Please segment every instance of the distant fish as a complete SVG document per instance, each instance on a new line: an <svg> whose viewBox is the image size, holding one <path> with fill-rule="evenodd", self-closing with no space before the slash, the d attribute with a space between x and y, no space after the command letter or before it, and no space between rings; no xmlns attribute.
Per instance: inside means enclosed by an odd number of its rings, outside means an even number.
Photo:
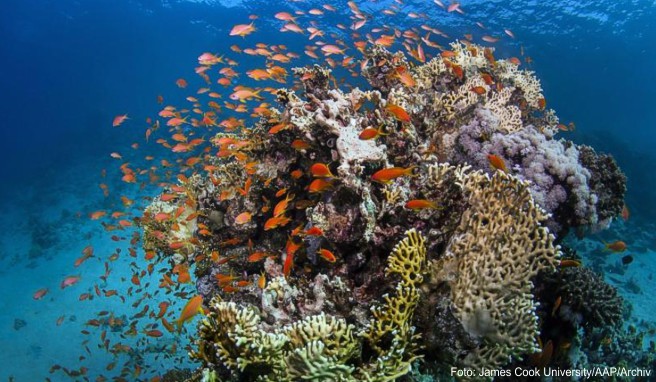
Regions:
<svg viewBox="0 0 656 382"><path fill-rule="evenodd" d="M66 288L75 284L80 280L80 277L78 276L68 276L61 282L60 287L62 289Z"/></svg>
<svg viewBox="0 0 656 382"><path fill-rule="evenodd" d="M244 37L249 34L255 31L254 23L249 23L251 24L243 24L235 25L232 29L230 33L230 36L239 36Z"/></svg>
<svg viewBox="0 0 656 382"><path fill-rule="evenodd" d="M514 33L510 30L508 29L504 29L504 32L510 37L514 39L515 37Z"/></svg>
<svg viewBox="0 0 656 382"><path fill-rule="evenodd" d="M626 251L627 247L626 243L620 240L610 243L605 243L604 241L605 249L606 250L613 252L621 252Z"/></svg>
<svg viewBox="0 0 656 382"><path fill-rule="evenodd" d="M625 222L629 220L630 214L630 212L626 204L624 204L621 212L621 216L622 218Z"/></svg>
<svg viewBox="0 0 656 382"><path fill-rule="evenodd" d="M116 116L113 120L112 126L115 127L117 127L121 125L125 120L129 119L128 116L128 114L123 114L125 115L120 115Z"/></svg>
<svg viewBox="0 0 656 382"><path fill-rule="evenodd" d="M627 265L633 262L633 257L631 255L627 255L623 257L622 258L622 263L625 265Z"/></svg>
<svg viewBox="0 0 656 382"><path fill-rule="evenodd" d="M499 38L493 37L488 35L484 35L482 38L483 41L490 43L495 43L499 41Z"/></svg>
<svg viewBox="0 0 656 382"><path fill-rule="evenodd" d="M48 288L42 288L38 290L33 294L33 299L38 300L42 299L48 292Z"/></svg>

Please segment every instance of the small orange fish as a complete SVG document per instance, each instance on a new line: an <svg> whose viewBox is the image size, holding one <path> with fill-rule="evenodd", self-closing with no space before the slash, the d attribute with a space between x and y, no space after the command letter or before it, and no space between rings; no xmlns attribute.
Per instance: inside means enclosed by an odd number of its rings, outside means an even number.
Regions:
<svg viewBox="0 0 656 382"><path fill-rule="evenodd" d="M288 217L284 216L280 216L278 217L274 217L270 218L265 222L264 226L264 230L268 230L284 226L290 222L292 220Z"/></svg>
<svg viewBox="0 0 656 382"><path fill-rule="evenodd" d="M329 168L326 164L322 163L316 163L311 166L310 171L314 177L321 178L325 178L334 177Z"/></svg>
<svg viewBox="0 0 656 382"><path fill-rule="evenodd" d="M415 200L410 200L405 204L405 208L406 208L414 210L419 210L429 208L435 209L439 209L443 208L436 203L432 201L423 199L413 199Z"/></svg>
<svg viewBox="0 0 656 382"><path fill-rule="evenodd" d="M42 288L38 290L33 294L33 299L35 300L39 300L43 298L48 292L48 288Z"/></svg>
<svg viewBox="0 0 656 382"><path fill-rule="evenodd" d="M492 167L498 170L505 172L507 172L507 169L505 163L502 158L496 155L492 154L488 154L487 157L489 162Z"/></svg>
<svg viewBox="0 0 656 382"><path fill-rule="evenodd" d="M310 147L310 144L302 140L298 139L296 139L291 143L291 147L297 150L302 150L306 149Z"/></svg>
<svg viewBox="0 0 656 382"><path fill-rule="evenodd" d="M625 251L627 248L627 246L625 242L619 240L611 243L605 243L604 241L605 246L605 250L607 250L618 253L621 252Z"/></svg>
<svg viewBox="0 0 656 382"><path fill-rule="evenodd" d="M624 221L628 221L630 216L630 212L626 204L624 204L623 207L621 214L621 216Z"/></svg>
<svg viewBox="0 0 656 382"><path fill-rule="evenodd" d="M323 231L319 228L315 226L314 226L304 231L304 233L309 236L322 236L324 235Z"/></svg>
<svg viewBox="0 0 656 382"><path fill-rule="evenodd" d="M157 338L163 336L163 334L160 330L154 329L152 330L150 330L143 332L148 336Z"/></svg>
<svg viewBox="0 0 656 382"><path fill-rule="evenodd" d="M318 178L311 182L311 183L308 187L308 191L311 193L321 193L333 187L332 183L321 178Z"/></svg>
<svg viewBox="0 0 656 382"><path fill-rule="evenodd" d="M248 262L257 262L262 260L268 256L269 256L269 254L265 252L255 252L250 255L249 256L247 259Z"/></svg>
<svg viewBox="0 0 656 382"><path fill-rule="evenodd" d="M176 322L178 327L179 332L181 329L183 324L191 319L198 313L202 311L202 307L203 297L198 295L189 299L187 303L183 309L179 318Z"/></svg>
<svg viewBox="0 0 656 382"><path fill-rule="evenodd" d="M317 252L321 257L328 261L332 263L336 262L336 258L334 254L329 250L321 248Z"/></svg>
<svg viewBox="0 0 656 382"><path fill-rule="evenodd" d="M75 284L80 280L80 277L78 276L68 276L61 282L60 287L62 289L66 288Z"/></svg>
<svg viewBox="0 0 656 382"><path fill-rule="evenodd" d="M481 73L481 76L484 81L486 84L487 85L491 85L495 83L491 75L487 73Z"/></svg>
<svg viewBox="0 0 656 382"><path fill-rule="evenodd" d="M401 107L397 105L391 104L386 105L386 110L390 113L398 120L402 122L406 122L406 123L411 121L411 119L408 113Z"/></svg>
<svg viewBox="0 0 656 382"><path fill-rule="evenodd" d="M393 180L399 177L406 176L412 176L415 165L407 168L397 167L393 167L380 170L373 174L371 177L372 180L383 184L388 184Z"/></svg>
<svg viewBox="0 0 656 382"><path fill-rule="evenodd" d="M117 127L121 125L125 120L129 119L128 116L128 114L123 114L125 115L120 115L116 116L113 120L112 126L115 127Z"/></svg>
<svg viewBox="0 0 656 382"><path fill-rule="evenodd" d="M487 90L482 86L476 86L469 89L473 92L479 95L483 95L487 93Z"/></svg>
<svg viewBox="0 0 656 382"><path fill-rule="evenodd" d="M554 304L553 310L552 308L551 316L554 317L556 312L557 312L562 302L562 297L560 296L559 295Z"/></svg>
<svg viewBox="0 0 656 382"><path fill-rule="evenodd" d="M264 272L262 272L258 278L258 283L257 281L258 286L260 289L264 289L266 286L266 277Z"/></svg>
<svg viewBox="0 0 656 382"><path fill-rule="evenodd" d="M560 267L579 267L581 266L581 262L576 260L568 259L563 259L565 260L561 260L559 264Z"/></svg>
<svg viewBox="0 0 656 382"><path fill-rule="evenodd" d="M97 220L101 218L106 215L106 213L108 212L100 210L102 211L96 211L90 214L91 221L92 220Z"/></svg>
<svg viewBox="0 0 656 382"><path fill-rule="evenodd" d="M273 216L276 217L280 217L284 214L287 209L289 202L294 199L294 195L292 194L288 194L284 199L277 203L275 207L274 206Z"/></svg>
<svg viewBox="0 0 656 382"><path fill-rule="evenodd" d="M256 29L253 22L249 24L243 24L235 25L230 32L229 36L239 36L244 37L249 34L257 30Z"/></svg>
<svg viewBox="0 0 656 382"><path fill-rule="evenodd" d="M544 110L546 107L546 102L545 98L539 98L538 101L538 105L539 109Z"/></svg>
<svg viewBox="0 0 656 382"><path fill-rule="evenodd" d="M245 224L251 221L251 218L252 216L250 212L242 212L242 213L238 215L235 219L235 223L238 224Z"/></svg>
<svg viewBox="0 0 656 382"><path fill-rule="evenodd" d="M293 170L290 174L291 175L293 179L298 179L303 176L303 171L299 169L295 169L297 170Z"/></svg>
<svg viewBox="0 0 656 382"><path fill-rule="evenodd" d="M371 127L365 128L360 134L358 139L365 140L375 139L381 136L387 135L390 133L383 133L382 129L383 125L382 125L377 129Z"/></svg>

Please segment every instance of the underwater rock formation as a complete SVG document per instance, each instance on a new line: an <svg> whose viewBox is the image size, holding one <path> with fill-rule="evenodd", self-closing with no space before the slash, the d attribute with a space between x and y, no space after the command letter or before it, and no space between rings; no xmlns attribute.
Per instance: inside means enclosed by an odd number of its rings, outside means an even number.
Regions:
<svg viewBox="0 0 656 382"><path fill-rule="evenodd" d="M480 367L498 367L539 350L540 325L532 283L539 271L556 269L560 251L554 234L578 226L591 226L614 216L623 197L625 180L613 163L567 141L554 139L559 124L554 112L547 109L538 79L509 60L496 60L491 48L453 43L451 55L411 68L402 53L393 54L378 45L367 52L362 69L372 88L346 91L335 87L330 70L318 66L293 70L303 85L303 95L284 88L276 92L280 109L274 109L251 128L229 129L214 136L203 174L179 178L180 184L168 188L146 211L142 220L147 255L168 259L180 277L193 268L198 289L210 311L201 324L193 357L203 364L195 379L295 381L301 374L312 380L338 380L391 381L409 372L413 361L421 357L439 365L456 364ZM616 187L601 190L599 184L611 178Z"/></svg>

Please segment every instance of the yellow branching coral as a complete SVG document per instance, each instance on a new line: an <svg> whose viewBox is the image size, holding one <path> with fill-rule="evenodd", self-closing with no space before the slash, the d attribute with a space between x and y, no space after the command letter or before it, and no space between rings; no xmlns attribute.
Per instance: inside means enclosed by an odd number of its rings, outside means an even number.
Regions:
<svg viewBox="0 0 656 382"><path fill-rule="evenodd" d="M536 339L539 332L531 280L541 269L553 268L560 249L553 244L554 236L540 224L547 218L546 214L533 200L529 191L528 184L511 175L498 171L491 177L481 171L469 172L465 169L441 165L431 171L434 182L439 186L444 178L455 175L469 206L464 212L459 225L449 242L444 259L440 260L435 267L441 278L451 286L451 298L463 327L473 336L481 341L479 347L467 356L463 363L468 366L493 368L504 365L512 358L538 350Z"/></svg>
<svg viewBox="0 0 656 382"><path fill-rule="evenodd" d="M388 265L385 271L387 276L396 275L402 280L397 285L394 296L384 295L384 305L372 307L373 318L362 334L372 348L378 355L378 359L368 367L362 370L361 375L362 380L379 382L386 381L392 381L408 372L413 361L421 356L417 354L418 347L415 329L412 325L412 316L419 300L419 293L418 286L423 279L422 275L426 259L426 253L425 240L421 234L413 229L406 232L406 237L396 245L388 259ZM391 338L391 343L387 343L386 338Z"/></svg>

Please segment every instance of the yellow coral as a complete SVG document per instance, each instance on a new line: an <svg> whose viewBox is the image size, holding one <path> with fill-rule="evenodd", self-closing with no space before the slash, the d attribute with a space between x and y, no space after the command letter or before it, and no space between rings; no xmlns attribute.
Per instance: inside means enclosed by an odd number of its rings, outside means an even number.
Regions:
<svg viewBox="0 0 656 382"><path fill-rule="evenodd" d="M425 240L422 235L412 228L406 232L406 237L396 245L388 259L388 265L385 271L386 275L397 275L402 279L396 287L394 295L384 295L384 305L372 307L373 318L362 334L378 357L376 361L360 372L362 380L379 382L392 381L408 372L413 361L421 356L417 354L418 347L415 329L412 325L412 317L419 299L418 285L422 282L426 253ZM385 344L384 338L392 338L391 344Z"/></svg>

